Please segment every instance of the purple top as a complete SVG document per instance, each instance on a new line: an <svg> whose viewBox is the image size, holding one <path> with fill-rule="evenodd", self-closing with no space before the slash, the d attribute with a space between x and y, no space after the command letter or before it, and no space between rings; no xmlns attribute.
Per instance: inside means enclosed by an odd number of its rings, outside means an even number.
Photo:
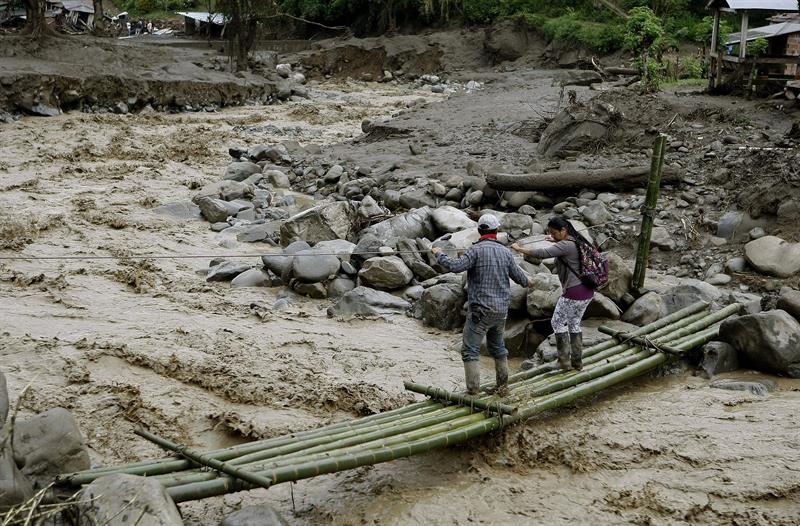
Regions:
<svg viewBox="0 0 800 526"><path fill-rule="evenodd" d="M594 295L594 291L582 284L580 284L569 288L563 293L563 297L573 300L588 300L592 299Z"/></svg>

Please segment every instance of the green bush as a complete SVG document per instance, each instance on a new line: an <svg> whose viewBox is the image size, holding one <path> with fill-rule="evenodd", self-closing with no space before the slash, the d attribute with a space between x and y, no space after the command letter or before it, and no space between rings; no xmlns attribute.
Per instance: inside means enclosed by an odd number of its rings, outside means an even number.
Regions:
<svg viewBox="0 0 800 526"><path fill-rule="evenodd" d="M147 13L152 12L164 7L163 3L158 0L136 0L136 10L140 13Z"/></svg>
<svg viewBox="0 0 800 526"><path fill-rule="evenodd" d="M684 57L681 62L680 70L678 73L678 78L683 79L692 79L703 78L706 72L705 67L702 61L695 57Z"/></svg>
<svg viewBox="0 0 800 526"><path fill-rule="evenodd" d="M464 0L463 5L464 17L467 22L473 24L489 24L495 20L499 14L498 3L496 0Z"/></svg>

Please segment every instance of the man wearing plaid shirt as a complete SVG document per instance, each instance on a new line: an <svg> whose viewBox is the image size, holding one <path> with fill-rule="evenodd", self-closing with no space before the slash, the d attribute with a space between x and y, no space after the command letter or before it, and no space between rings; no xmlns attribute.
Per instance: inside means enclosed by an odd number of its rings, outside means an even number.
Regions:
<svg viewBox="0 0 800 526"><path fill-rule="evenodd" d="M514 260L511 251L496 240L499 221L494 215L485 214L478 220L478 230L481 237L461 258L454 260L444 253L440 247L432 247L438 263L452 272L468 271L468 298L469 310L463 334L462 358L464 363L467 392L471 395L479 395L480 376L479 357L481 341L486 337L487 347L495 361L496 383L495 391L503 397L507 392L508 376L507 351L504 345L504 329L510 301L510 278L520 285L527 287L529 282L526 276Z"/></svg>

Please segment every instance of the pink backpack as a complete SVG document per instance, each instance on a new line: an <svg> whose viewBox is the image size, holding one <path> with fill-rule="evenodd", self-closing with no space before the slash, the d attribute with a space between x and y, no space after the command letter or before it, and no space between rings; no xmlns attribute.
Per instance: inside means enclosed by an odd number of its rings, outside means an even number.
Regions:
<svg viewBox="0 0 800 526"><path fill-rule="evenodd" d="M608 282L609 276L609 265L607 257L602 254L600 248L594 243L590 244L582 243L572 238L570 238L576 245L579 255L580 267L577 272L571 266L567 265L570 269L580 280L583 285L591 289L598 289L604 286Z"/></svg>

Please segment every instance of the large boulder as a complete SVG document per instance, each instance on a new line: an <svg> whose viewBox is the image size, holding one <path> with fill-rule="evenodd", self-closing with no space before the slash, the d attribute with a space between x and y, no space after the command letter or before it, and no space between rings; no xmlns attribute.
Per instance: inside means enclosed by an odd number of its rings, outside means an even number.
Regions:
<svg viewBox="0 0 800 526"><path fill-rule="evenodd" d="M91 465L86 445L75 420L71 413L62 408L54 408L26 420L18 420L15 425L13 445L14 455L25 459L21 472L42 487L49 483L59 474L89 469Z"/></svg>
<svg viewBox="0 0 800 526"><path fill-rule="evenodd" d="M204 197L209 197L226 201L238 199L251 198L254 194L254 190L251 185L241 182L229 180L221 180L205 186L191 199L196 205Z"/></svg>
<svg viewBox="0 0 800 526"><path fill-rule="evenodd" d="M196 203L200 209L201 213L206 220L212 223L223 222L227 220L229 216L236 216L239 212L248 208L248 207L238 202L231 202L209 197L201 197Z"/></svg>
<svg viewBox="0 0 800 526"><path fill-rule="evenodd" d="M527 309L530 316L534 318L545 318L550 316L553 312L557 302L562 293L561 285L558 276L553 274L541 273L531 276L531 289L527 297Z"/></svg>
<svg viewBox="0 0 800 526"><path fill-rule="evenodd" d="M18 468L12 455L10 448L4 448L0 453L0 513L11 507L27 501L34 495L34 489L31 483L21 472Z"/></svg>
<svg viewBox="0 0 800 526"><path fill-rule="evenodd" d="M673 313L688 306L699 301L704 301L710 303L714 303L723 299L724 295L719 289L708 283L699 280L691 279L685 279L681 284L664 291L661 295L668 314Z"/></svg>
<svg viewBox="0 0 800 526"><path fill-rule="evenodd" d="M590 318L597 318L617 320L620 319L622 313L618 306L612 301L601 293L596 292L585 313L585 317Z"/></svg>
<svg viewBox="0 0 800 526"><path fill-rule="evenodd" d="M259 287L268 287L272 285L272 280L268 272L260 268L252 268L235 277L231 282L231 287L234 288Z"/></svg>
<svg viewBox="0 0 800 526"><path fill-rule="evenodd" d="M337 273L341 265L340 261L336 256L324 254L316 248L297 252L292 259L292 276L305 283L315 283L325 281Z"/></svg>
<svg viewBox="0 0 800 526"><path fill-rule="evenodd" d="M784 310L774 310L756 314L743 316L725 321L721 324L719 339L732 345L749 364L759 370L784 374L794 378L800 378L800 323Z"/></svg>
<svg viewBox="0 0 800 526"><path fill-rule="evenodd" d="M621 318L622 321L640 326L652 323L668 315L668 309L662 297L657 292L648 292L636 300L625 312Z"/></svg>
<svg viewBox="0 0 800 526"><path fill-rule="evenodd" d="M547 157L561 156L592 148L599 142L608 139L624 116L612 105L607 103L592 101L588 103L569 107L561 111L550 123L541 135L537 150L540 155Z"/></svg>
<svg viewBox="0 0 800 526"><path fill-rule="evenodd" d="M322 241L337 239L355 240L356 234L357 212L354 206L348 201L339 201L317 206L290 217L281 227L281 245L286 246L295 241L303 240L313 245Z"/></svg>
<svg viewBox="0 0 800 526"><path fill-rule="evenodd" d="M633 272L623 259L615 253L608 253L607 256L609 264L609 282L600 290L603 294L613 301L619 303L622 299L629 291Z"/></svg>
<svg viewBox="0 0 800 526"><path fill-rule="evenodd" d="M352 279L345 277L338 277L332 280L331 280L327 287L327 298L339 298L356 287L356 283Z"/></svg>
<svg viewBox="0 0 800 526"><path fill-rule="evenodd" d="M358 274L360 281L366 285L377 289L386 290L396 290L408 284L413 278L413 273L405 264L402 259L396 256L384 256L382 257L374 257L366 260Z"/></svg>
<svg viewBox="0 0 800 526"><path fill-rule="evenodd" d="M462 313L462 307L465 301L466 297L461 286L454 284L439 284L425 289L420 299L414 304L415 317L421 319L425 325L432 326L444 330L456 329L464 324L464 317Z"/></svg>
<svg viewBox="0 0 800 526"><path fill-rule="evenodd" d="M759 272L783 278L789 277L800 272L800 243L791 243L775 236L765 236L745 244L745 257L750 265Z"/></svg>
<svg viewBox="0 0 800 526"><path fill-rule="evenodd" d="M426 280L434 277L438 274L431 266L427 264L420 253L421 249L416 240L402 239L397 241L397 250L404 263L412 270L413 274L421 280Z"/></svg>
<svg viewBox="0 0 800 526"><path fill-rule="evenodd" d="M777 308L785 311L792 315L796 319L800 321L800 291L794 290L788 287L782 287L777 303ZM0 417L2 414L2 391L0 391Z"/></svg>
<svg viewBox="0 0 800 526"><path fill-rule="evenodd" d="M385 244L394 239L408 238L412 239L421 238L433 239L435 230L433 223L431 208L426 206L396 216L371 226L365 229L361 232L361 236L372 234Z"/></svg>
<svg viewBox="0 0 800 526"><path fill-rule="evenodd" d="M293 258L291 255L301 251L311 249L310 245L304 241L295 241L284 248L282 254L271 254L262 256L262 262L265 268L271 271L278 276L284 276L292 266Z"/></svg>
<svg viewBox="0 0 800 526"><path fill-rule="evenodd" d="M227 166L224 174L223 179L228 180L238 181L240 182L245 180L251 176L251 175L261 173L262 169L258 164L247 161L243 161L241 162L234 162Z"/></svg>
<svg viewBox="0 0 800 526"><path fill-rule="evenodd" d="M279 515L277 511L270 506L266 505L254 505L245 507L227 516L221 521L220 526L288 526L288 522L284 518Z"/></svg>
<svg viewBox="0 0 800 526"><path fill-rule="evenodd" d="M733 346L727 343L719 341L712 341L703 346L702 351L702 360L699 366L698 374L710 380L714 375L732 371L739 368L738 354Z"/></svg>
<svg viewBox="0 0 800 526"><path fill-rule="evenodd" d="M153 478L124 474L114 474L98 478L85 488L80 503L82 520L89 524L102 524L150 526L183 526L183 521L177 507L168 494L163 485Z"/></svg>
<svg viewBox="0 0 800 526"><path fill-rule="evenodd" d="M432 211L431 214L433 224L438 234L442 234L453 233L465 229L477 227L477 223L473 220L463 211L450 206L442 206Z"/></svg>
<svg viewBox="0 0 800 526"><path fill-rule="evenodd" d="M251 268L253 267L246 263L230 260L224 260L210 267L206 277L206 281L215 282L230 281Z"/></svg>
<svg viewBox="0 0 800 526"><path fill-rule="evenodd" d="M405 312L411 305L408 301L385 292L366 287L360 286L344 294L327 312L329 316L334 317L351 318L357 316L385 316Z"/></svg>
<svg viewBox="0 0 800 526"><path fill-rule="evenodd" d="M507 319L504 331L504 343L510 357L529 358L533 357L539 345L545 340L545 336L540 334L534 330L531 323L526 319ZM485 341L480 349L486 350Z"/></svg>

